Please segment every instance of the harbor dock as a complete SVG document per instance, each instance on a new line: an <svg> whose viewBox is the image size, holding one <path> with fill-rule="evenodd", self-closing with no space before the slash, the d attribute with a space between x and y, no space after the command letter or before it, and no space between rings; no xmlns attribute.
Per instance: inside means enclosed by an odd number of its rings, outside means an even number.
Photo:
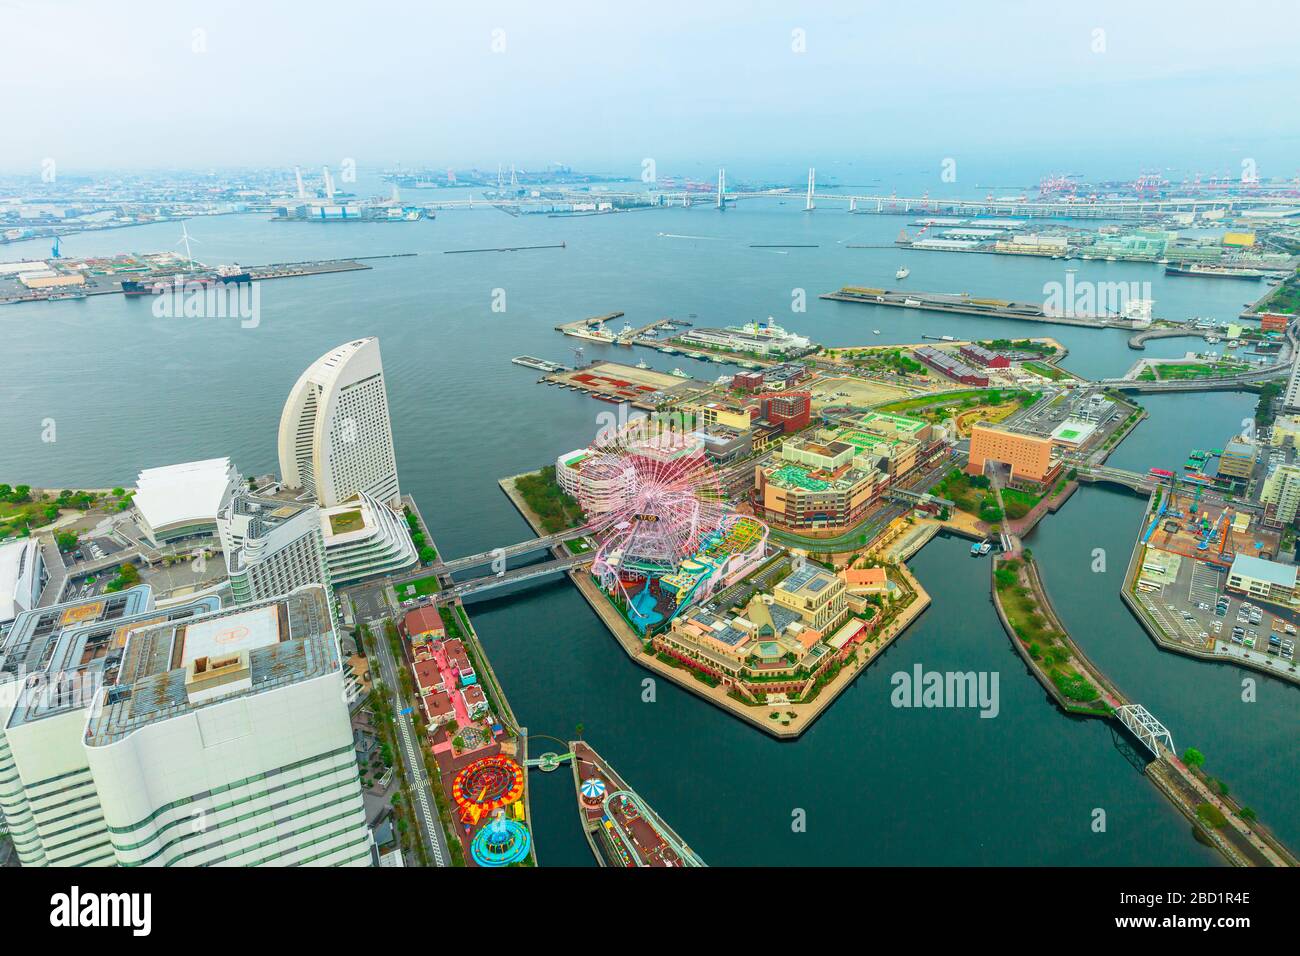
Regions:
<svg viewBox="0 0 1300 956"><path fill-rule="evenodd" d="M843 287L839 291L820 294L819 298L827 300L956 314L977 315L992 318L1078 326L1099 329L1112 328L1135 330L1144 327L1140 322L1119 316L1089 315L1059 315L1046 313L1041 305L985 298L977 298L968 293L953 294L905 291L860 287Z"/></svg>

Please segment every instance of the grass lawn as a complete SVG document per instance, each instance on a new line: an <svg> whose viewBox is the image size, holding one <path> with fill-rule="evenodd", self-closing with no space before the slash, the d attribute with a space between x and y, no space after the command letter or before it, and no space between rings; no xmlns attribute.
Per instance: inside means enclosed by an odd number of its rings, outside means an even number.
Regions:
<svg viewBox="0 0 1300 956"><path fill-rule="evenodd" d="M330 515L330 524L332 533L338 535L364 529L364 519L360 510L357 509Z"/></svg>
<svg viewBox="0 0 1300 956"><path fill-rule="evenodd" d="M590 544L583 538L575 538L565 542L565 546L570 553L576 555L586 553L592 550Z"/></svg>
<svg viewBox="0 0 1300 956"><path fill-rule="evenodd" d="M1218 363L1198 362L1182 362L1178 363L1167 363L1155 366L1147 366L1137 378L1142 381L1163 380L1184 380L1200 378L1228 376L1249 370L1248 366L1240 363L1222 362Z"/></svg>
<svg viewBox="0 0 1300 956"><path fill-rule="evenodd" d="M51 507L52 503L44 500L19 504L10 502L0 502L0 540L10 536L21 536L25 529L35 529L51 523L52 519L45 514L46 508Z"/></svg>
<svg viewBox="0 0 1300 956"><path fill-rule="evenodd" d="M441 590L436 575L430 575L399 586L399 598L408 599L414 597L432 595Z"/></svg>
<svg viewBox="0 0 1300 956"><path fill-rule="evenodd" d="M1043 363L1037 362L1023 362L1022 367L1034 372L1053 381L1058 381L1067 377L1067 373L1057 367Z"/></svg>

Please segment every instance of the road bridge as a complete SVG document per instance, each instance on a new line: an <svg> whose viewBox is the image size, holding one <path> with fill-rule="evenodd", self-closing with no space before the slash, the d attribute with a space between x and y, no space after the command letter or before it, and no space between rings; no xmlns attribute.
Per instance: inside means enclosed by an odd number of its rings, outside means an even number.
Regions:
<svg viewBox="0 0 1300 956"><path fill-rule="evenodd" d="M921 214L1039 218L1079 218L1141 220L1160 218L1175 213L1198 213L1221 210L1228 212L1257 207L1300 207L1300 198L1285 196L1133 199L1083 201L1000 199L945 199L811 190L805 195L790 188L754 191L726 190L725 180L720 180L718 190L675 190L653 191L613 190L598 193L565 189L548 190L548 196L485 196L433 201L420 204L424 209L553 207L568 204L612 203L616 212L621 203L625 208L656 206L712 206L723 208L743 200L805 200L804 209L811 210L822 204L843 204L852 213L895 215Z"/></svg>
<svg viewBox="0 0 1300 956"><path fill-rule="evenodd" d="M885 493L886 497L905 503L911 503L951 508L955 507L955 502L926 492L921 492L899 487L888 489Z"/></svg>
<svg viewBox="0 0 1300 956"><path fill-rule="evenodd" d="M529 539L518 543L438 563L435 568L437 574L450 574L498 561L548 549L585 533L585 528L576 528L543 537Z"/></svg>
<svg viewBox="0 0 1300 956"><path fill-rule="evenodd" d="M434 604L442 605L499 588L566 571L590 561L592 556L588 553L583 555L572 555L498 573L493 573L454 584L436 593L433 597Z"/></svg>

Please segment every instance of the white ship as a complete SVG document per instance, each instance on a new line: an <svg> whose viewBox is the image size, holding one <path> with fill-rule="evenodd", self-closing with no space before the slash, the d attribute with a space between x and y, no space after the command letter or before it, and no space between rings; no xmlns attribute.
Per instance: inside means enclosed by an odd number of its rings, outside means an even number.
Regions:
<svg viewBox="0 0 1300 956"><path fill-rule="evenodd" d="M873 334L877 335L881 334L880 330L878 329L873 329L872 332Z"/></svg>
<svg viewBox="0 0 1300 956"><path fill-rule="evenodd" d="M651 366L642 359L637 363L636 368L643 370L649 369Z"/></svg>
<svg viewBox="0 0 1300 956"><path fill-rule="evenodd" d="M687 373L683 371L679 368L674 368L670 374L676 377L683 378L690 378L691 376Z"/></svg>
<svg viewBox="0 0 1300 956"><path fill-rule="evenodd" d="M895 275L896 279L903 279L910 275L910 270L905 266L900 266Z"/></svg>
<svg viewBox="0 0 1300 956"><path fill-rule="evenodd" d="M754 321L747 323L742 326L727 326L725 331L772 340L785 349L803 349L811 347L811 340L806 337L791 332L775 323L773 317L769 316L765 322Z"/></svg>
<svg viewBox="0 0 1300 956"><path fill-rule="evenodd" d="M582 326L565 328L564 334L596 342L611 343L615 341L616 336L606 328L603 322L593 327Z"/></svg>

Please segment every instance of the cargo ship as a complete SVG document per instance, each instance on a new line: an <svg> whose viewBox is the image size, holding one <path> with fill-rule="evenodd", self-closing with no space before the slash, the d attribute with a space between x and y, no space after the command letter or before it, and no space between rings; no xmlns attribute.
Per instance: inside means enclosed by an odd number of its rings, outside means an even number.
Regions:
<svg viewBox="0 0 1300 956"><path fill-rule="evenodd" d="M121 284L123 294L127 296L139 296L165 293L168 289L217 286L252 282L251 272L237 267L221 267L214 271L188 274L178 273L167 276L158 276L151 280L123 280Z"/></svg>
<svg viewBox="0 0 1300 956"><path fill-rule="evenodd" d="M1197 263L1178 263L1165 266L1165 274L1172 276L1185 276L1234 279L1242 280L1257 281L1265 276L1264 271L1248 268L1234 268L1208 265Z"/></svg>
<svg viewBox="0 0 1300 956"><path fill-rule="evenodd" d="M707 866L639 795L628 786L594 749L581 740L569 744L576 795L584 833L599 866L627 867L702 867Z"/></svg>

